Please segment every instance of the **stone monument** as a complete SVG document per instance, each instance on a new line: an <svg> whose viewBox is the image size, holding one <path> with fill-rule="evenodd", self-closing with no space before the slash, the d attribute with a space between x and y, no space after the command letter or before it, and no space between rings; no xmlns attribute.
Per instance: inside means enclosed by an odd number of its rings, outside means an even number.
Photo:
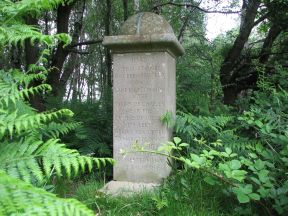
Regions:
<svg viewBox="0 0 288 216"><path fill-rule="evenodd" d="M123 186L123 182L142 183L160 183L162 179L169 175L170 170L165 157L146 153L137 153L129 154L124 157L120 153L120 149L131 150L133 144L136 140L139 144L150 143L144 148L153 150L157 149L160 144L171 139L171 131L164 126L160 121L160 117L167 112L175 113L176 105L176 58L184 53L184 49L180 44L174 34L173 30L167 21L162 17L153 13L145 12L134 15L127 20L122 27L118 36L107 36L104 38L103 45L111 49L113 58L113 157L116 161L113 172L114 180L114 184L118 184Z"/></svg>

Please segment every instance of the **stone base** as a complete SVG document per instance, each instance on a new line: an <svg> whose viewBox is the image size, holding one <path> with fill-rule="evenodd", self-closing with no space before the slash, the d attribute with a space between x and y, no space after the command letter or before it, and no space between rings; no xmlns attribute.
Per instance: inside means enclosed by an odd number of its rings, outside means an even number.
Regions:
<svg viewBox="0 0 288 216"><path fill-rule="evenodd" d="M153 191L155 188L159 186L159 184L149 183L138 183L122 181L110 181L101 189L99 191L104 193L108 195L117 196L129 196L134 194L137 193L145 191Z"/></svg>

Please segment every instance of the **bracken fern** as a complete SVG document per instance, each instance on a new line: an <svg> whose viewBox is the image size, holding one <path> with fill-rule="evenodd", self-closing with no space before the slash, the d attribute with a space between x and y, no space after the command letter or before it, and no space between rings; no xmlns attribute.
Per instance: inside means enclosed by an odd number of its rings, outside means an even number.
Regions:
<svg viewBox="0 0 288 216"><path fill-rule="evenodd" d="M1 0L0 5L0 51L11 48L11 45L24 45L24 41L30 41L33 45L36 41L41 49L41 54L37 63L29 66L28 71L11 68L6 71L0 69L0 188L0 215L95 215L86 206L73 199L62 199L35 186L42 187L54 176L59 178L64 176L69 178L87 170L91 171L93 167L99 168L108 162L113 163L112 159L102 158L94 158L80 155L76 150L71 150L61 143L58 137L78 127L79 123L71 122L72 111L65 109L55 110L38 113L28 104L29 98L35 94L44 94L52 89L49 85L45 84L46 76L49 71L45 66L49 54L54 46L60 42L65 46L70 42L70 38L66 34L44 35L35 27L25 24L24 16L28 14L32 16L39 16L43 11L55 8L60 4L68 4L72 1L58 0L24 0L15 2L8 0ZM33 80L38 80L39 86L31 85Z"/></svg>
<svg viewBox="0 0 288 216"><path fill-rule="evenodd" d="M94 215L93 211L89 210L85 205L78 201L74 199L65 199L59 198L55 195L44 190L39 188L36 188L31 185L10 176L0 170L0 189L1 193L0 206L0 215L15 215L28 216L35 215L39 216L46 215L66 215L85 216Z"/></svg>
<svg viewBox="0 0 288 216"><path fill-rule="evenodd" d="M42 84L43 88L32 87L28 88L29 82L42 77L28 74L24 76L19 72L9 73L0 70L0 141L0 159L1 163L0 167L1 175L9 175L9 178L22 180L28 184L33 184L39 186L49 181L52 176L60 177L65 176L69 178L76 175L80 172L91 171L93 167L99 167L107 162L113 163L112 159L104 158L94 158L80 155L76 150L69 149L56 138L61 134L65 134L79 126L79 123L66 123L56 122L63 118L69 118L74 114L68 109L39 113L32 109L26 101L32 95L39 93L45 89L50 89L50 85ZM79 209L80 204L76 200L71 200L64 201L58 198L53 201L56 197L47 193L37 194L42 191L37 189L30 191L31 195L24 196L27 189L23 188L23 195L21 192L21 187L25 183L18 183L20 194L12 190L10 186L0 181L1 195L1 199L0 206L4 214L10 214L18 211L18 207L23 210L24 215L35 214L40 210L44 215L52 211L54 207L57 215L64 211L68 216L72 211L74 215L81 215L83 210ZM23 208L26 206L19 207L16 201L22 199L21 203L30 202L38 199L37 196L43 196L45 204L37 202L33 205L41 205L36 208ZM59 208L51 205L64 203ZM27 188L32 188L32 186L28 185ZM90 212L87 208L85 211ZM27 197L32 200L27 200ZM22 108L19 109L20 104Z"/></svg>
<svg viewBox="0 0 288 216"><path fill-rule="evenodd" d="M178 112L176 123L175 127L176 133L182 134L193 139L194 137L201 136L201 137L214 136L221 134L221 133L226 125L233 120L233 117L229 116L216 116L212 117L200 116L195 116L189 113Z"/></svg>

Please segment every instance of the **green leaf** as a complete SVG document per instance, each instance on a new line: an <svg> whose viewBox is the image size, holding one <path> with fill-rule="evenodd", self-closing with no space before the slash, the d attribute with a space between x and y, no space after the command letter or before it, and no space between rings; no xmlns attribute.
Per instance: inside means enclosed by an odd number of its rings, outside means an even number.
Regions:
<svg viewBox="0 0 288 216"><path fill-rule="evenodd" d="M241 182L242 181L245 179L247 172L244 170L234 170L231 172L231 176L232 178L237 180Z"/></svg>
<svg viewBox="0 0 288 216"><path fill-rule="evenodd" d="M246 195L242 193L237 193L237 198L240 204L241 203L248 203L250 200L249 196Z"/></svg>
<svg viewBox="0 0 288 216"><path fill-rule="evenodd" d="M193 162L188 159L183 158L183 161L187 166L192 167L198 169L200 168L199 164L193 161Z"/></svg>
<svg viewBox="0 0 288 216"><path fill-rule="evenodd" d="M192 160L199 165L202 165L204 163L204 159L195 154L190 154Z"/></svg>
<svg viewBox="0 0 288 216"><path fill-rule="evenodd" d="M258 161L257 159L254 165L254 166L257 170L261 170L265 168L265 162L261 161L263 160L258 159Z"/></svg>
<svg viewBox="0 0 288 216"><path fill-rule="evenodd" d="M240 189L243 193L248 194L252 193L252 185L250 184L245 185L244 187L240 187Z"/></svg>
<svg viewBox="0 0 288 216"><path fill-rule="evenodd" d="M259 185L261 185L261 183L258 179L254 177L250 177L250 179L254 182Z"/></svg>
<svg viewBox="0 0 288 216"><path fill-rule="evenodd" d="M239 202L242 203L248 203L250 201L249 194L253 193L252 192L252 185L248 184L250 185L245 185L245 186L243 185L238 187L234 187L232 190L236 195Z"/></svg>
<svg viewBox="0 0 288 216"><path fill-rule="evenodd" d="M241 168L241 162L238 160L234 160L230 161L229 165L232 170L236 170Z"/></svg>
<svg viewBox="0 0 288 216"><path fill-rule="evenodd" d="M216 179L210 176L208 176L204 178L204 181L210 185L214 185L218 182L215 180Z"/></svg>
<svg viewBox="0 0 288 216"><path fill-rule="evenodd" d="M224 157L229 158L230 156L225 152L221 152L221 155Z"/></svg>
<svg viewBox="0 0 288 216"><path fill-rule="evenodd" d="M255 123L259 128L262 128L264 124L259 120L256 120Z"/></svg>
<svg viewBox="0 0 288 216"><path fill-rule="evenodd" d="M248 153L249 156L254 159L257 159L258 157L256 154L251 152L252 153Z"/></svg>
<svg viewBox="0 0 288 216"><path fill-rule="evenodd" d="M186 147L191 146L187 143L182 143L178 146L181 147Z"/></svg>
<svg viewBox="0 0 288 216"><path fill-rule="evenodd" d="M225 151L229 156L232 152L231 148L227 148L229 147L225 148Z"/></svg>
<svg viewBox="0 0 288 216"><path fill-rule="evenodd" d="M174 137L174 139L173 139L175 144L177 145L178 144L182 141L181 140L179 137Z"/></svg>
<svg viewBox="0 0 288 216"><path fill-rule="evenodd" d="M257 173L259 177L259 180L264 183L268 182L269 180L268 173L270 172L267 170L262 170L258 173Z"/></svg>
<svg viewBox="0 0 288 216"><path fill-rule="evenodd" d="M229 171L230 169L228 165L223 163L219 163L219 169L223 171Z"/></svg>
<svg viewBox="0 0 288 216"><path fill-rule="evenodd" d="M200 167L198 162L197 164L194 160L192 163L190 161L190 166L194 168L199 169Z"/></svg>
<svg viewBox="0 0 288 216"><path fill-rule="evenodd" d="M264 188L265 187L261 187L256 191L260 193L261 197L265 198L266 197L268 196L269 192L269 190Z"/></svg>
<svg viewBox="0 0 288 216"><path fill-rule="evenodd" d="M260 195L255 193L252 193L248 195L251 199L256 200L260 200Z"/></svg>

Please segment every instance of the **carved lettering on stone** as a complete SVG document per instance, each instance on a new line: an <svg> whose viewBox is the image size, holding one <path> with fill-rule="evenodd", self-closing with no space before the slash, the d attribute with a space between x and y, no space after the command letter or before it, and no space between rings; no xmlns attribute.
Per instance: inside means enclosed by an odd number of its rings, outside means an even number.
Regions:
<svg viewBox="0 0 288 216"><path fill-rule="evenodd" d="M114 179L121 181L144 182L159 182L168 175L170 170L165 157L145 153L135 153L127 155L124 158L120 153L120 149L131 150L132 144L136 141L141 144L145 144L145 148L153 150L157 149L161 143L165 142L171 138L171 132L161 123L160 119L161 115L168 111L175 112L175 58L166 52L153 52L151 53L138 53L114 54L113 58L114 62L113 69L113 106L114 110L113 119L113 128L114 158L118 161L114 167Z"/></svg>

